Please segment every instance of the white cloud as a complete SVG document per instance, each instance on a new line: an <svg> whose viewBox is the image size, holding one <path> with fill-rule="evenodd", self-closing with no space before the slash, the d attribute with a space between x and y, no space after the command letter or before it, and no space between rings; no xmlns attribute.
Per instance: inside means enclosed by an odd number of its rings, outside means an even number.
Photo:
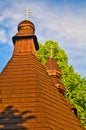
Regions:
<svg viewBox="0 0 86 130"><path fill-rule="evenodd" d="M4 30L0 30L0 43L7 43L8 42L6 34Z"/></svg>

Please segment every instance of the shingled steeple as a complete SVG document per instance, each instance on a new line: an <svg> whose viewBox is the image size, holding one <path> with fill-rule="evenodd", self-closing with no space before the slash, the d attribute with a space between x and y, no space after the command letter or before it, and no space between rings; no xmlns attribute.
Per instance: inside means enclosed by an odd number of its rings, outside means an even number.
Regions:
<svg viewBox="0 0 86 130"><path fill-rule="evenodd" d="M14 49L13 55L12 57L2 72L0 76L0 130L84 130L83 126L82 126L77 118L71 110L67 103L67 102L63 95L58 91L56 86L55 85L52 81L46 70L36 57L35 55L35 51L38 50L38 44L36 36L34 34L35 29L33 23L27 20L21 22L18 26L18 33L13 37ZM58 77L60 78L61 72L57 73L57 68L54 72L55 74L58 73Z"/></svg>

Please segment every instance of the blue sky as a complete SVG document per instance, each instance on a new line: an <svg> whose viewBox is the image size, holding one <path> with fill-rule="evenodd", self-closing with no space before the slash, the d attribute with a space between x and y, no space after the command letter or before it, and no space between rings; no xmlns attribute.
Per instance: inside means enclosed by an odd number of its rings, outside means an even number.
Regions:
<svg viewBox="0 0 86 130"><path fill-rule="evenodd" d="M25 19L24 12L24 11L27 5L28 7L28 8L32 10L32 14L29 17L30 20L35 24L36 32L35 32L38 38L38 41L42 43L43 43L47 40L53 40L58 42L60 46L64 49L67 54L69 58L69 64L74 66L75 72L78 72L82 77L86 77L86 0L14 0L16 1L10 0L0 0L0 72L1 72L3 68L4 68L8 61L11 57L13 52L13 49L12 36L16 34L17 32L17 26L19 22Z"/></svg>

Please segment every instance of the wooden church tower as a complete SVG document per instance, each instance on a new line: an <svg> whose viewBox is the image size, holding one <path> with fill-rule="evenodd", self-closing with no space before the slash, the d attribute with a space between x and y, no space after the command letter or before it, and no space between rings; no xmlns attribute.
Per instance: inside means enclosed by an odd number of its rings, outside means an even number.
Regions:
<svg viewBox="0 0 86 130"><path fill-rule="evenodd" d="M34 35L35 29L34 25L31 21L27 20L20 22L18 26L18 33L13 37L14 49L13 55L11 59L6 66L0 75L0 130L84 130L83 126L81 124L74 113L69 104L64 97L65 87L60 81L61 73L60 69L58 67L53 58L49 58L48 62L45 65L45 67L39 62L35 55L36 50L40 49L39 48L36 36ZM49 66L49 62L51 62L51 67Z"/></svg>

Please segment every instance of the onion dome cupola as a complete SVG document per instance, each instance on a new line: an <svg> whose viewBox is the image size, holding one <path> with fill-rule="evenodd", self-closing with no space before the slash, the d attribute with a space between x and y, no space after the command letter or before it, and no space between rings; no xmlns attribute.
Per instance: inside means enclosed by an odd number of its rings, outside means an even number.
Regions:
<svg viewBox="0 0 86 130"><path fill-rule="evenodd" d="M17 36L20 35L18 36L26 35L24 36L29 35L34 35L35 31L35 27L33 23L32 22L28 20L23 20L25 21L20 22L18 26L18 31L20 31L16 34Z"/></svg>
<svg viewBox="0 0 86 130"><path fill-rule="evenodd" d="M14 54L25 53L34 53L35 55L35 51L39 49L37 38L35 34L34 35L35 31L35 26L34 25L31 21L27 20L23 20L25 21L20 22L18 26L18 32L15 36L14 35L12 39L15 46L14 50Z"/></svg>

